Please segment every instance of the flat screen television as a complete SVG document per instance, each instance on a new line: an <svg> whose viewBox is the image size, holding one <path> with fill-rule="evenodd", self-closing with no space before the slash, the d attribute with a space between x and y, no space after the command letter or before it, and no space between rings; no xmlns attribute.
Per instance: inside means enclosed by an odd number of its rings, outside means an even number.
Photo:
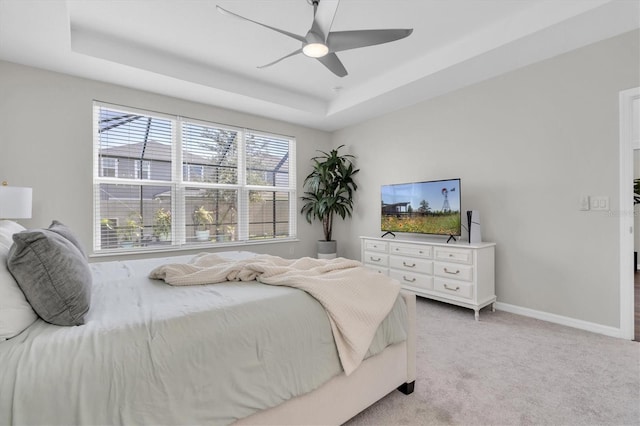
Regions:
<svg viewBox="0 0 640 426"><path fill-rule="evenodd" d="M461 196L460 179L454 179L383 185L381 187L381 230L392 233L399 232L451 236L461 236Z"/></svg>

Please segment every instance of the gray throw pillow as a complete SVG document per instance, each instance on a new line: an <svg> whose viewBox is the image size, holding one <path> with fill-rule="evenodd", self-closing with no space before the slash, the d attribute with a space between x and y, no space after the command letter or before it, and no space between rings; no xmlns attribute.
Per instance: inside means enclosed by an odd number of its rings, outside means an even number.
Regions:
<svg viewBox="0 0 640 426"><path fill-rule="evenodd" d="M9 270L22 290L34 310L43 320L56 325L84 325L84 316L89 311L92 276L87 260L82 252L70 241L58 233L45 229L23 231L13 235L14 243L10 249L7 264Z"/></svg>
<svg viewBox="0 0 640 426"><path fill-rule="evenodd" d="M57 233L64 237L76 246L86 259L87 257L86 252L84 248L75 235L67 226L56 220L53 220L51 224L48 229L49 230Z"/></svg>

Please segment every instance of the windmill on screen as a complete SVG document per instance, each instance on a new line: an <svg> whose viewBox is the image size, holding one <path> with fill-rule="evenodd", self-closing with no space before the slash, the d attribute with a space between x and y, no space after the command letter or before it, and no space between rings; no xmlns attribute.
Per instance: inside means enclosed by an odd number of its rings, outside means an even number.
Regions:
<svg viewBox="0 0 640 426"><path fill-rule="evenodd" d="M450 212L451 210L449 203L448 196L448 194L451 190L451 192L455 192L455 187L454 187L449 190L446 187L442 189L442 194L444 198L444 201L442 209L443 212Z"/></svg>

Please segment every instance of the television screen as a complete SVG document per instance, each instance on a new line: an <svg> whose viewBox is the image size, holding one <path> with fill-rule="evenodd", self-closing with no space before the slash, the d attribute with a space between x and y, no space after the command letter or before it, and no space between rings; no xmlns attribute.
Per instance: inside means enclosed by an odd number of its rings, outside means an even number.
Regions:
<svg viewBox="0 0 640 426"><path fill-rule="evenodd" d="M460 179L443 180L385 185L381 186L381 227L382 231L461 236L461 206Z"/></svg>

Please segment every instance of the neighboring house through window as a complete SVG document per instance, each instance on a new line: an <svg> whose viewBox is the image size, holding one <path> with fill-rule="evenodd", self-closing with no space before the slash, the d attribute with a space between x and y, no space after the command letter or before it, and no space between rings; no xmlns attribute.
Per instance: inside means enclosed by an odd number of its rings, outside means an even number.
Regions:
<svg viewBox="0 0 640 426"><path fill-rule="evenodd" d="M101 176L108 177L118 177L118 158L101 157Z"/></svg>
<svg viewBox="0 0 640 426"><path fill-rule="evenodd" d="M204 166L200 165L190 164L183 164L183 171L184 179L188 181L202 182L205 181Z"/></svg>
<svg viewBox="0 0 640 426"><path fill-rule="evenodd" d="M148 250L207 244L242 244L255 240L269 241L296 237L296 227L295 144L294 138L197 120L109 105L95 102L94 107L94 151L97 159L94 174L94 251L127 251L136 247Z"/></svg>
<svg viewBox="0 0 640 426"><path fill-rule="evenodd" d="M151 161L145 160L136 160L135 177L137 179L151 179Z"/></svg>

